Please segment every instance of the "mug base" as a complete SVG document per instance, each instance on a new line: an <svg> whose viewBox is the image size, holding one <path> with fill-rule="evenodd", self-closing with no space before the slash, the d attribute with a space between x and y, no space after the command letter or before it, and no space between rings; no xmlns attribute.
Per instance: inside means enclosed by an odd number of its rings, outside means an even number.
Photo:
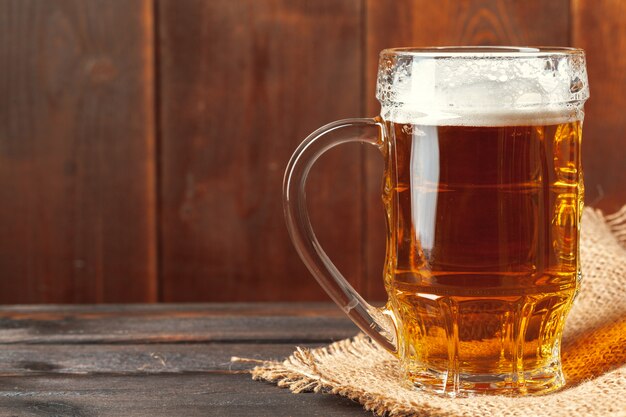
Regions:
<svg viewBox="0 0 626 417"><path fill-rule="evenodd" d="M449 397L466 397L476 395L502 395L509 396L542 395L556 391L565 385L565 379L560 367L555 365L518 374L475 374L459 373L455 377L447 372L440 372L433 370L427 370L419 372L411 372L406 375L410 385L415 389Z"/></svg>

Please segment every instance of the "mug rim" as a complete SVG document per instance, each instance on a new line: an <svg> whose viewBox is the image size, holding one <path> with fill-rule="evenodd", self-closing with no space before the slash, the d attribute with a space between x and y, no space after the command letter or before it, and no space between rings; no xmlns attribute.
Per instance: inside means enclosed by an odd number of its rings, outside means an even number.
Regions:
<svg viewBox="0 0 626 417"><path fill-rule="evenodd" d="M584 56L584 50L579 48L556 46L439 46L435 47L401 47L384 49L380 52L380 56L407 56L441 58L497 58L501 57L506 58L526 58L556 56Z"/></svg>

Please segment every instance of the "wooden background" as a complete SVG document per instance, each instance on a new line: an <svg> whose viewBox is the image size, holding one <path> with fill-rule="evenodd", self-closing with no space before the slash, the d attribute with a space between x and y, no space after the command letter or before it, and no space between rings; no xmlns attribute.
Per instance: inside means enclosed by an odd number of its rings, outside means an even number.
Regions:
<svg viewBox="0 0 626 417"><path fill-rule="evenodd" d="M451 0L0 0L0 303L304 300L327 299L298 258L287 236L281 209L281 180L287 160L299 142L316 127L339 118L375 115L379 109L374 97L377 53L385 47L463 44L570 45L587 49L592 97L587 106L584 139L587 203L611 213L626 203L626 94L626 3L618 0L509 0L461 1ZM380 200L381 156L359 145L346 145L325 155L312 173L308 194L318 237L334 261L366 298L383 299L381 274L384 251L384 224Z"/></svg>

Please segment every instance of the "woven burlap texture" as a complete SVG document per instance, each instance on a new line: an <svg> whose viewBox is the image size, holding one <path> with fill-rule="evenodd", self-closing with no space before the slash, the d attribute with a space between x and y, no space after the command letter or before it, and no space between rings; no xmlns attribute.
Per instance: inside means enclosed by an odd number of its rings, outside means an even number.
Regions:
<svg viewBox="0 0 626 417"><path fill-rule="evenodd" d="M583 216L581 242L581 260L584 279L581 291L567 320L563 340L562 359L567 381L567 387L550 395L529 397L483 396L451 399L413 390L401 384L398 360L363 335L333 343L327 347L311 350L299 348L283 362L265 362L252 370L253 379L273 382L296 393L311 391L329 393L344 396L358 402L378 415L397 416L626 416L626 207L611 216L603 216L601 212L586 208Z"/></svg>

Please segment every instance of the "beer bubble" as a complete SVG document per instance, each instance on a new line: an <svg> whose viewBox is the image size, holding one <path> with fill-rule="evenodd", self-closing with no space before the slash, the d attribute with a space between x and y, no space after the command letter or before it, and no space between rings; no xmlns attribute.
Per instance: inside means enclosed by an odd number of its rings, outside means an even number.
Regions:
<svg viewBox="0 0 626 417"><path fill-rule="evenodd" d="M401 129L403 133L410 135L413 133L413 125L409 124L404 124Z"/></svg>

